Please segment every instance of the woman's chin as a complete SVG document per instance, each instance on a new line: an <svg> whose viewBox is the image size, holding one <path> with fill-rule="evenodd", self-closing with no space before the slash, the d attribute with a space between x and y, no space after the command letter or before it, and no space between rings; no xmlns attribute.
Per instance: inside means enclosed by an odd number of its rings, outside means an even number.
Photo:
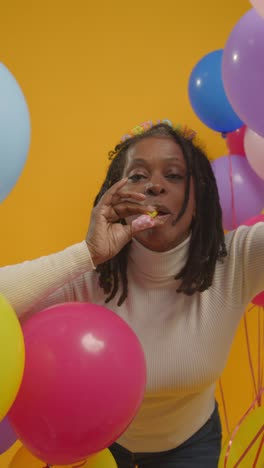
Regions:
<svg viewBox="0 0 264 468"><path fill-rule="evenodd" d="M186 231L176 230L174 226L173 229L168 229L163 226L157 227L138 232L135 236L135 239L144 246L149 249L154 251L161 252L168 251L174 248L183 242L189 235L191 231Z"/></svg>
<svg viewBox="0 0 264 468"><path fill-rule="evenodd" d="M160 251L160 252L168 250L171 248L168 244L164 238L164 233L162 236L162 232L157 232L162 230L158 229L160 228L157 228L153 229L149 229L145 231L138 232L135 237L135 239L145 247L151 250L156 251Z"/></svg>

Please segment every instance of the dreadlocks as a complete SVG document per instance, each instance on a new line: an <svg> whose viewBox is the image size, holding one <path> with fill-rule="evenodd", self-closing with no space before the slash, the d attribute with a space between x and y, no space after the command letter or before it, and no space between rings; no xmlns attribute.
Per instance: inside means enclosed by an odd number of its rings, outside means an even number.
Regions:
<svg viewBox="0 0 264 468"><path fill-rule="evenodd" d="M112 162L109 167L106 178L94 202L94 207L107 190L122 178L126 161L126 155L129 148L142 139L153 136L166 136L171 138L182 148L187 170L187 180L184 201L175 223L179 220L186 210L189 198L191 176L193 177L196 203L196 215L192 222L192 228L188 258L185 265L175 278L182 280L177 292L191 295L197 292L203 292L211 286L217 260L221 260L227 255L222 224L222 214L216 182L210 163L205 153L192 139L185 136L183 132L165 123L161 123L151 127L143 133L133 136L118 144L113 151L109 152L109 158ZM105 303L109 302L117 293L121 285L121 294L118 301L118 307L122 304L126 298L128 293L127 264L128 252L130 244L129 242L115 257L97 266L96 270L99 275L99 284L107 296ZM118 222L125 224L125 219Z"/></svg>

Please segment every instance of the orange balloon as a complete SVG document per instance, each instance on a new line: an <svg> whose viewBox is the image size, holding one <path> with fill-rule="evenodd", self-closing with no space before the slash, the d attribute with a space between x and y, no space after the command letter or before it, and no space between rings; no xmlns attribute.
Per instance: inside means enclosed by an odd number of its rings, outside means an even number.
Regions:
<svg viewBox="0 0 264 468"><path fill-rule="evenodd" d="M236 464L244 452L250 445L259 432L259 435L254 443L250 448L247 453L239 464L239 468L248 468L253 466L260 447L261 441L264 433L263 429L264 417L264 407L258 407L248 414L248 415L241 424L233 439L230 451L227 459L226 468L233 468ZM229 440L226 440L222 449L219 461L218 468L225 468L225 457L227 453ZM256 468L264 468L264 451L262 446L259 455Z"/></svg>

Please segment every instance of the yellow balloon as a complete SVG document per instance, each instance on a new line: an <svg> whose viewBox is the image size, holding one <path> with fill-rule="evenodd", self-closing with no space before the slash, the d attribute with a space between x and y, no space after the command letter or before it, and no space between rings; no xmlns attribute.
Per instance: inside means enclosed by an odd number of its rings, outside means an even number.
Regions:
<svg viewBox="0 0 264 468"><path fill-rule="evenodd" d="M15 399L22 379L24 368L25 357L24 340L22 330L16 315L11 306L4 297L0 294L0 376L0 422L7 413Z"/></svg>
<svg viewBox="0 0 264 468"><path fill-rule="evenodd" d="M94 455L88 459L86 463L85 468L117 468L117 465L110 451L106 449L99 453Z"/></svg>
<svg viewBox="0 0 264 468"><path fill-rule="evenodd" d="M85 461L81 462L77 462L69 465L53 465L52 468L118 468L111 453L107 448L101 452L90 457ZM46 463L40 460L30 453L26 448L22 446L17 452L9 464L9 468L46 468Z"/></svg>
<svg viewBox="0 0 264 468"><path fill-rule="evenodd" d="M246 449L251 443L256 435L263 430L264 417L264 407L258 407L248 414L248 415L241 424L233 439L226 466L226 468L233 468ZM240 463L238 468L248 468L253 466L256 457L260 446L263 435L263 431L261 433ZM225 458L229 441L228 439L222 447L218 468L224 468L225 464ZM264 451L262 446L257 463L256 468L264 468Z"/></svg>

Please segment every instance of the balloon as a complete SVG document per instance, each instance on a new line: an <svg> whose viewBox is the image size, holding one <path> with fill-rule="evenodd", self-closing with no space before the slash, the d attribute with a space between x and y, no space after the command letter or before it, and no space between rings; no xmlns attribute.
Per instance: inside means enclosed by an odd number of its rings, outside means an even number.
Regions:
<svg viewBox="0 0 264 468"><path fill-rule="evenodd" d="M238 155L245 156L244 141L244 137L246 129L245 125L240 128L234 131L235 132L230 132L226 134L226 143L229 150L229 154L233 154Z"/></svg>
<svg viewBox="0 0 264 468"><path fill-rule="evenodd" d="M56 465L51 468L118 468L113 457L108 449L101 452L90 457L86 460L78 462L68 465ZM16 453L10 463L8 468L45 468L46 463L40 460L30 453L26 448L22 446Z"/></svg>
<svg viewBox="0 0 264 468"><path fill-rule="evenodd" d="M264 222L264 214L260 214L244 222L243 223L243 224L248 226L252 226L258 222ZM264 306L264 291L254 297L251 302L255 305L260 306Z"/></svg>
<svg viewBox="0 0 264 468"><path fill-rule="evenodd" d="M264 17L264 4L263 0L250 0L250 2L255 9L260 15Z"/></svg>
<svg viewBox="0 0 264 468"><path fill-rule="evenodd" d="M24 376L18 396L9 414L9 418L21 441L35 456L52 464L68 464L80 460L109 446L123 433L138 411L144 395L146 379L146 370L143 350L135 334L125 321L104 307L86 303L66 303L49 308L31 317L23 326L27 357Z"/></svg>
<svg viewBox="0 0 264 468"><path fill-rule="evenodd" d="M30 119L28 109L24 96L16 80L4 65L0 62L0 202L4 200L16 183L24 166L29 149L30 139Z"/></svg>
<svg viewBox="0 0 264 468"><path fill-rule="evenodd" d="M0 421L4 418L12 404L17 394L21 382L24 369L25 354L23 334L18 320L15 313L10 305L2 295L0 295L0 366Z"/></svg>
<svg viewBox="0 0 264 468"><path fill-rule="evenodd" d="M262 214L259 214L247 220L242 223L243 225L252 226L257 223L260 222L264 222L264 214L260 213Z"/></svg>
<svg viewBox="0 0 264 468"><path fill-rule="evenodd" d="M264 407L258 407L251 412L244 420L239 427L237 433L234 435L230 451L227 458L227 462L225 465L225 459L227 452L229 440L225 442L221 451L218 468L233 468L236 464L243 453L250 445L254 438L263 427L264 415ZM261 442L261 435L260 435L239 464L239 468L247 468L255 466L260 468L260 467L264 466L264 450L261 450L259 456L257 465L253 465Z"/></svg>
<svg viewBox="0 0 264 468"><path fill-rule="evenodd" d="M196 65L193 70L189 79L188 91L191 104L194 111L202 122L212 129L221 132L231 132L241 127L243 123L235 113L227 99L222 82L221 69L223 50L216 50L204 56Z"/></svg>
<svg viewBox="0 0 264 468"><path fill-rule="evenodd" d="M219 193L221 206L223 214L223 225L225 230L230 230L235 228L245 220L260 213L263 207L264 195L264 181L257 176L248 163L246 159L236 155L229 155L218 158L212 162L212 167L215 175Z"/></svg>
<svg viewBox="0 0 264 468"><path fill-rule="evenodd" d="M264 120L263 116L264 100L263 84L264 82L264 19L257 14L254 9L246 13L235 26L228 39L223 54L222 72L224 87L228 98L234 110L243 122L250 128L264 137Z"/></svg>
<svg viewBox="0 0 264 468"><path fill-rule="evenodd" d="M17 437L7 418L4 418L2 422L0 424L0 454L4 453L7 450L14 444L17 439Z"/></svg>
<svg viewBox="0 0 264 468"><path fill-rule="evenodd" d="M264 291L260 293L254 297L251 301L254 305L264 307Z"/></svg>
<svg viewBox="0 0 264 468"><path fill-rule="evenodd" d="M264 138L256 133L252 130L248 128L245 134L245 146L246 156L249 163L252 168L255 172L260 178L264 179Z"/></svg>
<svg viewBox="0 0 264 468"><path fill-rule="evenodd" d="M84 465L84 468L117 468L117 465L110 451L109 450L105 450L101 452L92 456L87 460L86 465Z"/></svg>

